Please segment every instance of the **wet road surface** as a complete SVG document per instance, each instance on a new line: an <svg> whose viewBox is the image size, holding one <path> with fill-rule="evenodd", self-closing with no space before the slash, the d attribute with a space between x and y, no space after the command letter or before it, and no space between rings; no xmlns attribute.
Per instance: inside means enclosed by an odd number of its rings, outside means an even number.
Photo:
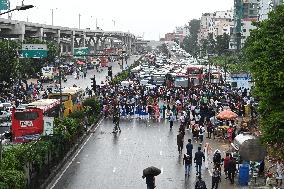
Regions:
<svg viewBox="0 0 284 189"><path fill-rule="evenodd" d="M156 122L151 120L150 123L134 119L132 120L122 120L120 124L122 132L116 135L112 133L113 126L111 118L102 121L95 133L91 135L76 158L73 159L65 169L64 174L60 174L50 186L55 189L126 189L130 188L135 189L146 188L145 180L142 179L142 173L143 169L149 166L155 166L161 169L162 173L156 177L156 189L178 189L193 188L196 181L195 167L192 167L190 177L185 178L184 171L184 167L182 164L182 156L178 154L176 143L176 137L178 130L178 123L175 123L175 126L171 132L167 121ZM211 188L211 173L203 167L202 176L206 182L207 188ZM238 188L230 184L225 180L223 175L221 186L219 188L223 189L234 188ZM185 141L192 136L190 132L186 130ZM211 141L214 151L216 146L220 146L213 140ZM194 154L199 144L194 143ZM237 182L237 178L234 180Z"/></svg>

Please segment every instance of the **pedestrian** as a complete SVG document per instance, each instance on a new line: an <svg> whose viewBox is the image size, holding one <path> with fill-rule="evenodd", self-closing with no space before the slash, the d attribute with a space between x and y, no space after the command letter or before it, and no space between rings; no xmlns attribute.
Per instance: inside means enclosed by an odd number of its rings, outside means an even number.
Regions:
<svg viewBox="0 0 284 189"><path fill-rule="evenodd" d="M173 115L173 113L170 113L169 119L170 125L170 130L172 130L173 124L174 119L175 119Z"/></svg>
<svg viewBox="0 0 284 189"><path fill-rule="evenodd" d="M210 143L206 143L203 150L204 150L205 160L205 168L208 169L209 168L209 164L210 160L209 159L209 155L212 153L212 149L210 145L208 144Z"/></svg>
<svg viewBox="0 0 284 189"><path fill-rule="evenodd" d="M192 156L193 146L192 142L191 144L191 139L188 139L188 144L186 145L187 153L188 154L191 156Z"/></svg>
<svg viewBox="0 0 284 189"><path fill-rule="evenodd" d="M179 154L181 154L183 149L184 136L180 131L179 134L177 136L177 143Z"/></svg>
<svg viewBox="0 0 284 189"><path fill-rule="evenodd" d="M224 166L224 172L226 177L224 178L227 179L228 179L228 166L230 159L230 154L228 153L226 153L226 156L223 160L224 164L223 162Z"/></svg>
<svg viewBox="0 0 284 189"><path fill-rule="evenodd" d="M236 162L234 158L232 157L230 157L230 160L228 164L228 177L232 185L233 183L234 185L234 180L236 169Z"/></svg>
<svg viewBox="0 0 284 189"><path fill-rule="evenodd" d="M203 142L204 137L205 129L202 124L201 126L200 124L199 130L199 134L198 132L200 143L201 145Z"/></svg>
<svg viewBox="0 0 284 189"><path fill-rule="evenodd" d="M219 182L221 181L221 172L219 168L220 167L215 167L213 168L212 177L212 189L218 189Z"/></svg>
<svg viewBox="0 0 284 189"><path fill-rule="evenodd" d="M186 153L185 155L184 153L183 164L184 166L185 164L185 177L188 176L189 178L190 168L192 164L192 156L191 155Z"/></svg>
<svg viewBox="0 0 284 189"><path fill-rule="evenodd" d="M207 189L206 184L202 179L202 177L200 176L198 176L198 180L195 185L195 189Z"/></svg>
<svg viewBox="0 0 284 189"><path fill-rule="evenodd" d="M198 150L195 154L194 161L195 164L196 162L196 175L199 175L197 174L201 175L202 160L202 158L204 162L205 161L205 157L203 151L202 153L201 148L199 145Z"/></svg>
<svg viewBox="0 0 284 189"><path fill-rule="evenodd" d="M147 189L154 189L156 187L155 184L155 176L151 175L147 175L149 176L146 176L146 180ZM142 178L144 179L145 177L143 176Z"/></svg>

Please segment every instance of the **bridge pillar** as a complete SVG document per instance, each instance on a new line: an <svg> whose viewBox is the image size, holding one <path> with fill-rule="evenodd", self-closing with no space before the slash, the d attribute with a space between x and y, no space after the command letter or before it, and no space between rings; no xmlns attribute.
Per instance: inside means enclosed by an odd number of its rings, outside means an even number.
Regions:
<svg viewBox="0 0 284 189"><path fill-rule="evenodd" d="M17 23L14 28L14 32L18 34L19 34L19 39L22 43L24 41L25 35L25 24L23 23Z"/></svg>
<svg viewBox="0 0 284 189"><path fill-rule="evenodd" d="M43 28L38 28L36 35L41 42L43 39L44 33L43 32Z"/></svg>
<svg viewBox="0 0 284 189"><path fill-rule="evenodd" d="M100 37L96 37L96 40L94 44L94 49L96 55L98 53L96 52L100 49L99 48Z"/></svg>
<svg viewBox="0 0 284 189"><path fill-rule="evenodd" d="M61 32L60 30L59 30L57 30L56 34L55 38L56 36L56 41L59 46L61 40L60 38Z"/></svg>
<svg viewBox="0 0 284 189"><path fill-rule="evenodd" d="M73 56L74 51L75 39L75 31L72 31L71 38L71 53Z"/></svg>
<svg viewBox="0 0 284 189"><path fill-rule="evenodd" d="M85 31L81 37L80 44L81 47L84 47L86 46L86 35ZM81 45L82 45L83 46L81 46Z"/></svg>

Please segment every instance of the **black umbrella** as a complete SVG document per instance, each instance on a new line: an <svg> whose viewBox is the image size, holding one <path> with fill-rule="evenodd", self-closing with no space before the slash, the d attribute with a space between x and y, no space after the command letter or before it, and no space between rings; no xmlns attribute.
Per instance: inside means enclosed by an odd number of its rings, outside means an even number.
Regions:
<svg viewBox="0 0 284 189"><path fill-rule="evenodd" d="M264 159L266 155L266 150L264 146L262 145L258 139L251 139L244 141L239 150L240 155L243 160L250 161L260 161Z"/></svg>
<svg viewBox="0 0 284 189"><path fill-rule="evenodd" d="M145 178L147 176L156 176L160 174L161 172L161 170L160 169L153 166L146 168L143 170L143 178Z"/></svg>

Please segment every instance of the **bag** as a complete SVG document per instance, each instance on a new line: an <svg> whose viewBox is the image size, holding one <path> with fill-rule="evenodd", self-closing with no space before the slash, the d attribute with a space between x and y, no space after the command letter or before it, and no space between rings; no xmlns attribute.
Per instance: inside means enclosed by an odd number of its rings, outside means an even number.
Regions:
<svg viewBox="0 0 284 189"><path fill-rule="evenodd" d="M202 180L201 181L197 181L195 188L196 189L207 189L205 182Z"/></svg>

